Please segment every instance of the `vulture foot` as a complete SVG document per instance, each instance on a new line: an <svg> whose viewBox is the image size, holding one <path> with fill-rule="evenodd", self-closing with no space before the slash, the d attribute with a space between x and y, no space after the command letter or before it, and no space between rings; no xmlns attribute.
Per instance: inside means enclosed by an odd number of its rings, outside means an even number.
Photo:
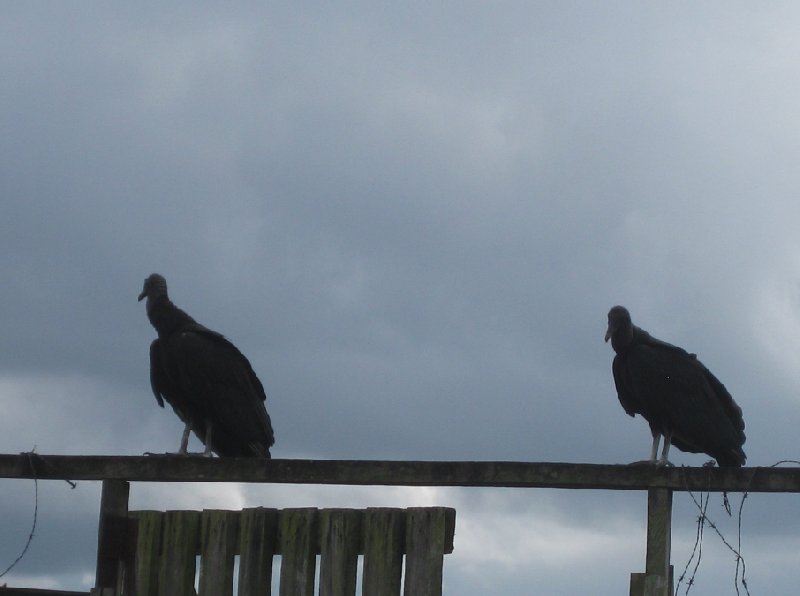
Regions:
<svg viewBox="0 0 800 596"><path fill-rule="evenodd" d="M673 463L667 460L657 460L648 459L644 460L640 460L632 462L626 465L633 466L648 466L663 467L665 466L674 467Z"/></svg>
<svg viewBox="0 0 800 596"><path fill-rule="evenodd" d="M174 454L176 455L180 455L188 457L199 458L206 458L213 457L213 453L209 453L205 452L189 452Z"/></svg>
<svg viewBox="0 0 800 596"><path fill-rule="evenodd" d="M166 452L162 453L150 452L145 452L143 456L162 457L166 456L173 457L213 457L213 453L199 452L191 452L180 451L176 452Z"/></svg>

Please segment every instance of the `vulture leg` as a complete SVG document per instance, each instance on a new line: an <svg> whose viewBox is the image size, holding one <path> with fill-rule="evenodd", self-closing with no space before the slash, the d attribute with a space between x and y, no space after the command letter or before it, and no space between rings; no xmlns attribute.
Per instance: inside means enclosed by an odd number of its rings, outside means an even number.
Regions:
<svg viewBox="0 0 800 596"><path fill-rule="evenodd" d="M212 446L212 441L213 421L207 419L206 424L205 448L201 456L208 457L213 457Z"/></svg>
<svg viewBox="0 0 800 596"><path fill-rule="evenodd" d="M184 456L188 455L187 450L189 436L191 429L190 424L186 423L185 427L182 433L181 443L178 451L173 453L174 452L166 452L165 454L146 452L143 454L148 456L155 455L179 455Z"/></svg>
<svg viewBox="0 0 800 596"><path fill-rule="evenodd" d="M177 453L181 455L187 455L187 451L188 443L191 427L189 423L187 422L183 431L182 435L179 449Z"/></svg>
<svg viewBox="0 0 800 596"><path fill-rule="evenodd" d="M671 444L671 433L664 433L664 442L660 460L656 463L659 465L672 465L668 459L668 455Z"/></svg>
<svg viewBox="0 0 800 596"><path fill-rule="evenodd" d="M633 462L628 465L658 465L657 454L658 456L658 449L661 437L661 433L651 430L653 441L651 449L650 458L645 460L640 460Z"/></svg>
<svg viewBox="0 0 800 596"><path fill-rule="evenodd" d="M653 440L649 461L656 464L658 451L659 444L661 437L661 433L654 431L650 431L652 432ZM666 448L667 443L665 443Z"/></svg>

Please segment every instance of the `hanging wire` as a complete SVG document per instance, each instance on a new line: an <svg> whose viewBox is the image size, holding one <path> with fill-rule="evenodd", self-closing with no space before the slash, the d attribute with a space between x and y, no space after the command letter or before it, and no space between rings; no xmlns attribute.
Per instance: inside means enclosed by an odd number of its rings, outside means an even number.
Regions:
<svg viewBox="0 0 800 596"><path fill-rule="evenodd" d="M736 563L734 581L734 586L737 595L741 595L739 587L743 587L746 594L750 596L746 573L746 562L741 553L742 549L742 537L743 511L745 502L749 496L749 487L757 473L754 469L747 488L743 493L737 510L737 546L734 548L707 514L707 510L710 494L708 490L701 493L699 501L688 487L687 477L684 468L684 487L699 511L696 536L694 547L675 588L675 596L677 596L681 584L684 580L690 566L694 560L695 565L687 582L686 589L684 594L688 594L695 581L702 554L703 529L706 524L713 529L725 546L735 555ZM768 466L773 468L785 464L800 465L800 460L785 459ZM723 492L723 505L728 515L733 515L727 492Z"/></svg>
<svg viewBox="0 0 800 596"><path fill-rule="evenodd" d="M21 552L13 562L0 574L0 579L10 571L23 559L31 545L36 529L38 514L38 478L37 480L33 460L34 449L26 453L28 457L28 462L33 476L35 492L35 500L32 526L28 538L24 547Z"/></svg>
<svg viewBox="0 0 800 596"><path fill-rule="evenodd" d="M38 516L38 503L39 499L38 490L38 480L34 461L36 445L32 450L21 454L27 456L28 463L34 482L34 494L35 492L33 519L30 532L25 545L20 553L17 557L4 571L0 572L0 579L8 573L22 560L27 553L30 547L36 531ZM72 489L76 488L77 484L73 481L66 479L65 480Z"/></svg>
<svg viewBox="0 0 800 596"><path fill-rule="evenodd" d="M695 495L688 487L688 482L686 476L685 467L683 467L684 487L699 511L697 537L695 547L675 590L676 596L689 566L694 559L695 552L699 553L691 577L687 580L686 595L693 585L699 567L702 550L703 528L706 524L715 532L722 542L734 555L736 559L736 568L734 580L734 585L737 595L741 595L739 588L740 583L746 594L750 596L746 578L746 565L745 560L741 553L741 537L742 511L748 492L744 492L739 506L738 523L738 548L734 548L725 537L716 524L707 514L707 508L710 496L708 489L701 494L699 502ZM727 493L725 493L723 504L727 499ZM729 504L725 511L730 511ZM741 578L738 572L741 568Z"/></svg>
<svg viewBox="0 0 800 596"><path fill-rule="evenodd" d="M702 556L702 545L705 525L707 517L707 509L710 498L710 474L707 480L709 485L704 493L701 493L699 511L699 515L697 519L697 525L695 543L691 555L684 568L675 588L675 596L677 596L681 583L684 581L687 571L694 560L695 562L691 575L687 581L685 594L688 594L695 582L695 578L697 574ZM686 486L685 468L684 471L684 483Z"/></svg>

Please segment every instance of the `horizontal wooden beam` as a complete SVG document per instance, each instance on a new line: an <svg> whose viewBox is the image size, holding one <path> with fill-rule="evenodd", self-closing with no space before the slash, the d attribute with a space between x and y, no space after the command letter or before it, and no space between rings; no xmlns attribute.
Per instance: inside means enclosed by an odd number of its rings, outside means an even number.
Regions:
<svg viewBox="0 0 800 596"><path fill-rule="evenodd" d="M0 456L0 478L92 480L116 479L152 482L227 482L354 485L495 487L634 490L666 488L678 491L800 492L800 467L758 467L736 468L686 467L658 467L647 465L620 465L491 461L437 461L307 460L193 457L166 455L144 456L90 456L24 454Z"/></svg>
<svg viewBox="0 0 800 596"><path fill-rule="evenodd" d="M89 592L66 591L58 590L41 589L21 588L14 588L8 587L4 586L0 586L0 596L90 596Z"/></svg>

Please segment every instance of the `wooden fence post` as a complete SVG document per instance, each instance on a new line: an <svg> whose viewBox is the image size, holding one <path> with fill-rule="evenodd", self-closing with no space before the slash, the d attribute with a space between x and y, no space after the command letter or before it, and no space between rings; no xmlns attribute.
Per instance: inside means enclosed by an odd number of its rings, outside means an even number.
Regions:
<svg viewBox="0 0 800 596"><path fill-rule="evenodd" d="M631 574L630 596L670 596L672 592L672 572L670 563L671 543L671 534L672 490L663 488L650 488L648 493L647 539L646 554L646 568L644 574L638 573Z"/></svg>
<svg viewBox="0 0 800 596"><path fill-rule="evenodd" d="M129 483L122 480L104 480L102 486L98 536L97 559L95 588L100 590L105 595L107 590L112 590L111 594L117 594L120 589L123 578L123 562L127 525Z"/></svg>

